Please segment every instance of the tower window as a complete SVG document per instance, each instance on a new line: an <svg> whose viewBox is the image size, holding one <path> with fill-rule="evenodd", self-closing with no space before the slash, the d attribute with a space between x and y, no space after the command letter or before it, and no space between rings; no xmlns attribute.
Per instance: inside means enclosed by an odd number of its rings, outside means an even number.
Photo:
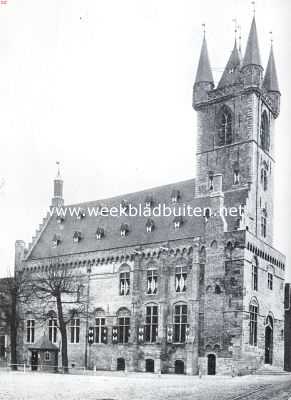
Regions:
<svg viewBox="0 0 291 400"><path fill-rule="evenodd" d="M261 183L263 186L264 191L266 191L268 187L268 181L267 172L266 168L262 168L261 171Z"/></svg>
<svg viewBox="0 0 291 400"><path fill-rule="evenodd" d="M269 272L268 273L268 289L273 290L273 274Z"/></svg>
<svg viewBox="0 0 291 400"><path fill-rule="evenodd" d="M269 122L268 117L266 111L264 111L262 115L261 121L260 136L260 142L262 149L268 152L269 152L270 146L270 135Z"/></svg>
<svg viewBox="0 0 291 400"><path fill-rule="evenodd" d="M220 113L218 123L218 146L222 146L233 143L232 142L232 117L231 112L229 108L225 106L224 105Z"/></svg>
<svg viewBox="0 0 291 400"><path fill-rule="evenodd" d="M208 187L211 192L214 188L213 179L214 181L214 175L212 171L210 171L208 175L209 179Z"/></svg>
<svg viewBox="0 0 291 400"><path fill-rule="evenodd" d="M267 229L267 212L265 208L262 210L261 221L261 236L265 238L266 237Z"/></svg>
<svg viewBox="0 0 291 400"><path fill-rule="evenodd" d="M250 310L250 334L249 343L250 345L257 346L257 333L258 309L258 305L256 301L252 301L250 305L249 312Z"/></svg>
<svg viewBox="0 0 291 400"><path fill-rule="evenodd" d="M252 290L257 291L258 289L258 269L257 260L255 259L252 264Z"/></svg>

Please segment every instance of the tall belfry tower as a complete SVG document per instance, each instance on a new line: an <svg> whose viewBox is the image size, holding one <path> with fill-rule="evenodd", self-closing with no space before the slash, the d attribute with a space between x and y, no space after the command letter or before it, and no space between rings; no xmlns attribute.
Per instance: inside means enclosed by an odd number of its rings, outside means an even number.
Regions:
<svg viewBox="0 0 291 400"><path fill-rule="evenodd" d="M218 174L223 177L222 192L239 192L243 189L249 188L244 221L245 228L267 243L272 244L273 236L273 191L274 161L274 142L275 138L274 123L279 114L280 108L280 93L272 45L265 75L261 60L255 17L253 18L243 59L241 59L236 40L231 54L221 78L215 88L209 59L205 34L203 40L201 52L193 93L193 107L197 111L198 125L197 161L198 162L196 196L201 197L208 196L213 189L213 182Z"/></svg>

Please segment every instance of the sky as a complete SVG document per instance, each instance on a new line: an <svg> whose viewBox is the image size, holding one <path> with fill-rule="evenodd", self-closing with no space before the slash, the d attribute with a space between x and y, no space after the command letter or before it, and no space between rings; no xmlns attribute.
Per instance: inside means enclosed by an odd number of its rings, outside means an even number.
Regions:
<svg viewBox="0 0 291 400"><path fill-rule="evenodd" d="M64 197L67 204L113 196L195 177L196 116L191 106L192 91L202 40L202 24L205 23L210 59L217 83L234 44L234 18L242 26L242 47L244 51L253 13L251 1L241 0L36 0L8 0L7 5L0 5L0 205L1 214L0 231L0 275L5 275L14 265L14 241L20 239L29 242L45 215L51 200L57 159L60 163L64 182ZM291 172L289 119L291 100L290 70L291 65L290 26L291 0L257 0L256 15L262 61L266 67L270 44L269 31L273 31L274 49L282 97L281 115L276 122L275 219L274 246L287 255L290 264L291 250L289 222L291 218L291 194L289 178Z"/></svg>

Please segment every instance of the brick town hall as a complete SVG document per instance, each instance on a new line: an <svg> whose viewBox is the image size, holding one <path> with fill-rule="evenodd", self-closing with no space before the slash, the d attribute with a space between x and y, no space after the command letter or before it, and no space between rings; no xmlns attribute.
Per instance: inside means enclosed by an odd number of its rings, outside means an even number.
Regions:
<svg viewBox="0 0 291 400"><path fill-rule="evenodd" d="M63 217L47 214L28 249L22 241L16 241L16 271L24 270L34 274L45 271L52 265L81 270L86 283L82 290L87 295L87 308L93 311L86 317L76 314L67 325L69 368L85 367L108 370L142 371L196 374L200 371L207 374L231 373L232 369L258 368L265 363L284 368L284 291L285 257L273 247L273 213L275 121L280 111L280 94L272 46L266 70L262 66L254 17L251 26L243 58L236 41L219 83L215 87L209 60L206 39L204 35L193 93L193 107L197 115L198 125L197 154L197 178L122 196L74 205L84 210L100 205L110 207L122 205L126 209L131 205L152 208L159 204L164 204L172 208L179 205L195 207L210 207L213 213L199 217L181 216L93 216L80 212L78 216L67 214ZM20 350L22 360L39 360L39 351L43 348L47 349L44 361L50 359L50 352L56 351L55 363L60 361L61 342L55 310L46 310L51 317L45 321L36 319L30 305L23 310L23 337ZM54 182L54 195L51 206L64 207L62 178L59 173ZM241 216L219 215L215 209L244 206L244 212ZM88 345L88 332L93 332L92 344Z"/></svg>

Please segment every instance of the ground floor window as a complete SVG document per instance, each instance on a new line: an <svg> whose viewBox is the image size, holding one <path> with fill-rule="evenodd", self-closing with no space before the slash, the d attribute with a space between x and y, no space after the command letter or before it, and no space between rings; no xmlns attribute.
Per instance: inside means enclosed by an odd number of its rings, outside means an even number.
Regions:
<svg viewBox="0 0 291 400"><path fill-rule="evenodd" d="M70 343L79 343L80 339L80 319L78 318L72 318L70 322Z"/></svg>
<svg viewBox="0 0 291 400"><path fill-rule="evenodd" d="M119 317L118 320L118 342L121 343L128 343L130 334L130 318L128 317Z"/></svg>

